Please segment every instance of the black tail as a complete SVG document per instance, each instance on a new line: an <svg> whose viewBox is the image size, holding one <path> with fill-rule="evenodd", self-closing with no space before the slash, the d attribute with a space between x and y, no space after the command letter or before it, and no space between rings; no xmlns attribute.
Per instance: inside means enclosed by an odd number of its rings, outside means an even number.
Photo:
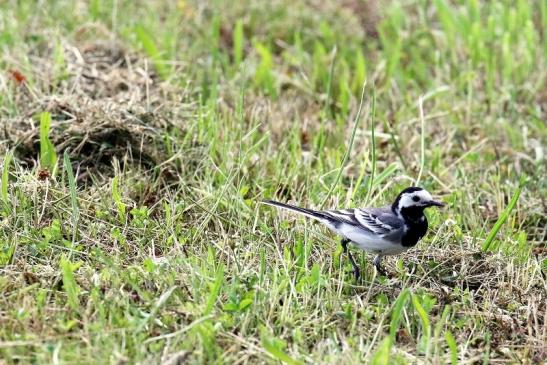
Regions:
<svg viewBox="0 0 547 365"><path fill-rule="evenodd" d="M265 204L285 209L293 211L311 218L319 220L324 220L326 217L320 212L312 210L291 205L274 201L272 200L263 200L262 203Z"/></svg>

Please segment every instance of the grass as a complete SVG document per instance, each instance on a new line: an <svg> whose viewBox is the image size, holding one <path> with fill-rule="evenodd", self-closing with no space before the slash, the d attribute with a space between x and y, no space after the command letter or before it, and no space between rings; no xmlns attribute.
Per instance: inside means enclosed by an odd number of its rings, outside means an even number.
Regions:
<svg viewBox="0 0 547 365"><path fill-rule="evenodd" d="M539 363L545 359L546 270L546 181L545 177L547 6L543 1L357 1L301 2L139 1L135 2L58 0L43 2L39 9L31 1L5 1L0 4L0 90L2 167L0 233L0 363L143 363L359 363L388 364L421 363ZM370 255L354 252L363 272L363 282L357 284L338 240L317 224L258 205L259 200L271 198L312 207L346 207L389 204L399 190L417 182L449 205L444 210L427 212L431 231L413 250L384 260L392 278L376 277Z"/></svg>

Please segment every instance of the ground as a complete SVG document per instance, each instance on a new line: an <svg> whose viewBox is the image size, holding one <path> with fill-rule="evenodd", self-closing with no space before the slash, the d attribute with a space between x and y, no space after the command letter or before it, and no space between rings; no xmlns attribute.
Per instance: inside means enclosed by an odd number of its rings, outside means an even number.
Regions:
<svg viewBox="0 0 547 365"><path fill-rule="evenodd" d="M547 3L543 1L395 1L174 1L56 0L42 2L7 0L0 3L0 163L0 364L287 363L291 364L518 363L531 364L545 361L547 191L545 156L547 96L546 85ZM364 277L357 283L338 239L320 225L258 203L263 199L274 199L313 208L342 208L389 204L402 188L418 184L446 203L447 208L427 212L431 230L413 250L384 260L389 277L377 276L368 254L353 251Z"/></svg>

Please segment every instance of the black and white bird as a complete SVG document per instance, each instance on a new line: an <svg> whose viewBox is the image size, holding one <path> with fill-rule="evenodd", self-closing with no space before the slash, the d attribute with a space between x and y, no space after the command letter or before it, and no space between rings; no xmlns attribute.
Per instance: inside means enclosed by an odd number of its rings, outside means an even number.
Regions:
<svg viewBox="0 0 547 365"><path fill-rule="evenodd" d="M264 204L290 210L319 221L342 237L341 244L353 267L356 280L360 277L359 269L347 247L350 242L358 248L376 255L373 262L379 273L386 275L380 264L383 256L401 253L416 245L419 240L426 234L428 227L428 222L423 209L434 206L443 207L444 203L434 200L430 193L419 187L408 187L399 194L392 205L379 208L350 209L317 211L269 200L263 201Z"/></svg>

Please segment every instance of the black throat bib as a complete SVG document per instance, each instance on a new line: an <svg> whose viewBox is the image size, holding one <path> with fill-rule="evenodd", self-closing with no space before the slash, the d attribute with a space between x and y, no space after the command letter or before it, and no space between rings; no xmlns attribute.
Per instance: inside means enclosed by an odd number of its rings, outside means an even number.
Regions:
<svg viewBox="0 0 547 365"><path fill-rule="evenodd" d="M426 234L428 227L428 222L426 217L424 214L424 207L411 206L413 207L406 207L402 208L400 212L405 222L406 231L403 235L402 240L402 245L406 247L410 247L415 246L420 239Z"/></svg>

